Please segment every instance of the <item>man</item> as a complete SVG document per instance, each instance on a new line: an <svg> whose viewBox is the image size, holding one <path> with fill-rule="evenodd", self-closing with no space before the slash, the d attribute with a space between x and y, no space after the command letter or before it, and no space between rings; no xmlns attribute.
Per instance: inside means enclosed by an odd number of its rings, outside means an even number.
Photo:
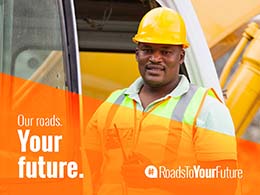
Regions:
<svg viewBox="0 0 260 195"><path fill-rule="evenodd" d="M212 91L190 84L184 75L179 75L179 70L184 61L185 50L189 45L186 39L186 30L183 20L179 14L168 8L155 8L146 14L141 21L137 33L132 40L137 43L136 58L141 76L131 86L126 89L115 91L100 107L91 119L85 132L85 147L92 175L92 181L95 193L102 194L113 194L117 195L126 194L147 194L151 195L186 194L213 194L217 192L221 194L233 194L236 187L236 178L218 178L224 169L236 169L236 144L233 125L228 109L220 101ZM153 169L146 167L151 164Z"/></svg>

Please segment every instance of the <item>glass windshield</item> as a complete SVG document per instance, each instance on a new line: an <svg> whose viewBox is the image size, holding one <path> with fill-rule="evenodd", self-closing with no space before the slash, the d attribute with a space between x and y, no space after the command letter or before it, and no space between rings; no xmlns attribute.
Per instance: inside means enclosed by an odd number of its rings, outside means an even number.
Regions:
<svg viewBox="0 0 260 195"><path fill-rule="evenodd" d="M0 71L3 73L49 85L58 88L65 89L65 79L63 58L62 39L60 15L58 1L50 0L39 1L31 0L0 0Z"/></svg>

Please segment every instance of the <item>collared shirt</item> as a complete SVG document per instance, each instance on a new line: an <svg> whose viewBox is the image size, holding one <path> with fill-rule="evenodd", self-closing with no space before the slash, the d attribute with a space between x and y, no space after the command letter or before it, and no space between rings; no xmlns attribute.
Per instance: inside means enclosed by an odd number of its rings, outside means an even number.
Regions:
<svg viewBox="0 0 260 195"><path fill-rule="evenodd" d="M137 109L145 112L150 110L153 106L155 104L170 97L178 97L182 95L188 91L189 89L189 82L187 78L183 75L180 75L180 80L176 88L168 94L165 96L161 98L156 100L150 104L144 109L142 105L141 101L139 97L139 92L144 82L142 78L140 76L125 92L125 94L128 94L130 98L136 101L137 103Z"/></svg>
<svg viewBox="0 0 260 195"><path fill-rule="evenodd" d="M229 111L225 105L217 100L217 99L210 96L207 96L205 100L197 121L196 125L199 127L209 129L217 132L222 133L233 136L235 135L235 132L231 116L230 117ZM169 97L178 97L186 93L189 89L189 81L184 75L180 75L180 81L175 89L165 96L152 102L144 109L142 105L141 101L139 97L139 92L144 82L142 78L140 77L131 84L129 88L126 89L125 94L128 94L130 98L137 102L136 106L138 110L145 112L149 111L155 104Z"/></svg>

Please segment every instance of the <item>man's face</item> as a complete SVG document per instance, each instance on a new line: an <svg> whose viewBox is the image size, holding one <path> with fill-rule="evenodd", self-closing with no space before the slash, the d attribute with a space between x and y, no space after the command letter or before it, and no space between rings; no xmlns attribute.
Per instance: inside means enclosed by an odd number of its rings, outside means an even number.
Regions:
<svg viewBox="0 0 260 195"><path fill-rule="evenodd" d="M146 84L152 87L161 87L176 81L179 77L178 78L180 64L182 64L184 60L185 51L183 50L182 46L178 45L154 44L148 43L139 43L139 44L136 50L136 58L138 63L139 71Z"/></svg>

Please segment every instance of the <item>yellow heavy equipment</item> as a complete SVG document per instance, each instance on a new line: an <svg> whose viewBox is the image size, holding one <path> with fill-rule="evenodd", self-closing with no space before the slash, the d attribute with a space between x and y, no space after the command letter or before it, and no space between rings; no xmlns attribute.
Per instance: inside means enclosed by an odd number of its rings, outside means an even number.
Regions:
<svg viewBox="0 0 260 195"><path fill-rule="evenodd" d="M230 109L234 122L236 129L237 135L242 135L245 129L252 120L259 108L260 104L259 98L260 90L259 84L260 82L260 54L259 56L260 48L260 31L256 23L251 23L245 31L241 40L235 49L225 66L220 78L221 85L224 87L226 82L228 73L231 71L232 67L241 53L241 52L245 47L247 42L251 41L246 49L243 54L241 62L238 68L230 81L227 85L226 90L226 101L227 105Z"/></svg>
<svg viewBox="0 0 260 195"><path fill-rule="evenodd" d="M35 100L44 99L49 93L39 95L33 91L38 83L71 92L65 94L60 98L66 103L61 110L65 117L64 121L73 122L74 129L69 131L61 130L68 137L62 154L68 158L83 158L83 163L87 159L79 152L81 133L79 123L82 112L82 101L75 94L87 96L102 101L115 89L127 87L139 75L135 58L135 45L132 40L140 20L145 13L152 8L159 6L165 6L176 10L182 15L187 26L188 38L191 45L186 51L185 62L181 70L193 83L207 87L214 87L219 95L226 103L230 110L238 136L244 135L252 121L257 121L256 128L258 139L250 141L260 141L260 121L254 116L259 113L260 101L260 31L259 26L260 0L122 0L18 0L0 0L0 115L0 139L0 179L6 179L6 185L0 182L0 194L7 194L12 191L16 193L22 193L15 168L10 167L10 161L16 162L12 165L17 168L16 157L21 154L19 150L13 150L14 137L17 137L15 129L9 129L10 124L6 120L12 113L13 109L20 108L26 101L33 107ZM251 156L259 156L255 146L248 145L242 148L246 154L250 153ZM59 183L51 182L60 187L78 185L77 180L64 180ZM28 81L21 86L13 82L14 78L21 78L34 82L33 86ZM259 169L259 157L248 160L253 166L252 170ZM258 184L259 171L255 173L251 183L254 189ZM71 191L66 193L77 194L82 189L70 187ZM87 105L85 110L89 112L99 105ZM39 189L29 190L24 187L24 192L39 193ZM35 186L40 183L29 181L26 185ZM44 181L40 184L50 186L48 182ZM54 190L54 194L60 190ZM78 119L72 121L73 117Z"/></svg>
<svg viewBox="0 0 260 195"><path fill-rule="evenodd" d="M236 130L237 135L240 136L244 133L249 124L251 123L259 109L260 103L260 49L260 30L258 25L260 22L257 17L260 13L260 2L256 0L245 1L241 0L230 0L226 1L222 0L216 1L196 0L192 0L193 5L197 13L206 37L208 45L211 51L212 56L215 61L219 60L223 56L228 54L229 58L225 64L223 59L221 62L223 69L220 75L220 81L221 87L225 93L226 99L226 103L231 112ZM257 129L260 131L259 123Z"/></svg>
<svg viewBox="0 0 260 195"><path fill-rule="evenodd" d="M209 1L205 0L179 1L167 1L159 0L157 1L120 1L117 5L112 3L92 1L88 3L81 1L76 2L76 7L78 11L78 29L80 49L81 69L83 88L83 94L98 98L102 100L106 97L115 89L125 87L131 83L138 75L134 54L134 46L131 42L131 37L134 33L139 18L148 10L155 6L167 6L176 9L183 15L188 14L187 18L191 17L187 8L187 2L192 4L204 33L208 48L210 49L211 56L215 63L218 75L220 78L221 87L225 95L226 103L230 110L233 118L237 133L241 137L259 109L259 94L260 90L259 83L259 54L260 50L259 33L259 28L256 22L246 27L260 12L260 2L257 0L243 1L245 0L227 0ZM196 77L197 72L189 72L188 77ZM202 82L193 81L203 85L206 79L202 77ZM118 74L122 72L127 72L127 76L122 76ZM103 14L103 19L99 20L98 14ZM238 69L232 68L235 65L240 64ZM206 74L207 70L201 70L202 74ZM236 47L232 55L229 53ZM188 39L194 39L193 34ZM122 17L122 10L126 14ZM92 38L87 38L86 33ZM229 61L225 60L230 56ZM104 19L105 14L108 18ZM134 11L136 15L131 14ZM112 10L113 14L109 15ZM198 55L194 57L200 58ZM188 29L193 27L188 26ZM126 8L123 9L124 4ZM85 19L83 16L85 12Z"/></svg>

